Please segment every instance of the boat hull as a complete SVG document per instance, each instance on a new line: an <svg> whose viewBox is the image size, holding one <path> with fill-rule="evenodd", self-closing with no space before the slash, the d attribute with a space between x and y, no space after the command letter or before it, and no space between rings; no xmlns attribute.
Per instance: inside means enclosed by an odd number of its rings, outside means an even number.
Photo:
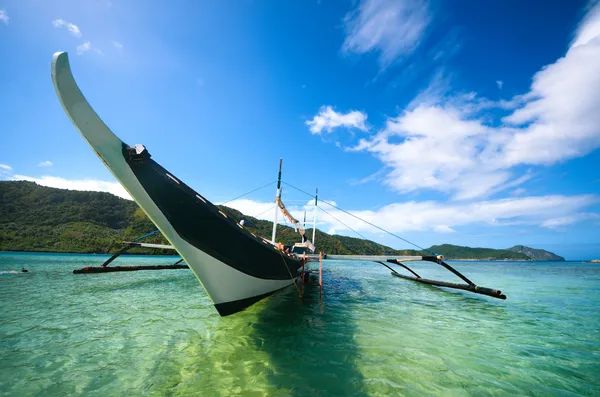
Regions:
<svg viewBox="0 0 600 397"><path fill-rule="evenodd" d="M80 133L111 172L183 258L203 286L221 315L228 315L238 312L278 290L288 287L299 277L300 260L277 250L267 242L253 235L154 161L147 151L131 148L123 142L108 128L91 107L79 89L72 75L67 54L58 53L53 56L52 76L57 94L64 109Z"/></svg>

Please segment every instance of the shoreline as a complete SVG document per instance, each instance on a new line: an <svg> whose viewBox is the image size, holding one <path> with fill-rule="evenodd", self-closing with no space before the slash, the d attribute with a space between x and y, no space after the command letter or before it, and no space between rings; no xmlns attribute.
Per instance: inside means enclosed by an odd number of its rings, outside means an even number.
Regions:
<svg viewBox="0 0 600 397"><path fill-rule="evenodd" d="M563 260L565 261L539 260L513 259L506 258L502 259L484 258L444 258L445 260L450 261L479 262L573 262L596 263L600 263L600 259L595 259L591 260L587 259L581 260ZM39 254L61 254L84 255L102 255L109 256L114 253L85 252L47 251L41 251L31 250L27 251L17 250L0 250L0 254L5 253ZM179 254L144 253L128 252L120 255L123 256L139 256L162 257L179 257Z"/></svg>
<svg viewBox="0 0 600 397"><path fill-rule="evenodd" d="M101 255L110 256L115 253L82 252L51 251L39 251L5 250L0 250L0 254L5 253L10 253L33 254L58 254L81 255ZM127 252L119 255L122 256L135 256L168 257L170 256L175 257L179 257L180 255L176 253L174 254L162 254L158 253L154 254L150 253L145 253Z"/></svg>

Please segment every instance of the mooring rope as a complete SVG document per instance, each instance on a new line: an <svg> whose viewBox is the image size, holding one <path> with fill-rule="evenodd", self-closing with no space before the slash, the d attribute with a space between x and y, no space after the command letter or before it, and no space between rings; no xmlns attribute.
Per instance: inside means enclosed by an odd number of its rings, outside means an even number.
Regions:
<svg viewBox="0 0 600 397"><path fill-rule="evenodd" d="M296 285L296 281L291 272L287 264L283 255L283 252L278 249L276 250L280 253L283 263L284 266L288 272L298 293L300 299L302 299L302 294L297 284ZM304 275L301 276L304 277Z"/></svg>
<svg viewBox="0 0 600 397"><path fill-rule="evenodd" d="M318 200L338 210L359 220L364 222L377 229L399 239L417 248L422 251L429 253L433 255L437 255L435 253L412 242L396 234L389 231L355 215L333 204L322 199ZM309 193L286 182L281 182L313 198L315 196ZM320 207L322 210L324 208Z"/></svg>

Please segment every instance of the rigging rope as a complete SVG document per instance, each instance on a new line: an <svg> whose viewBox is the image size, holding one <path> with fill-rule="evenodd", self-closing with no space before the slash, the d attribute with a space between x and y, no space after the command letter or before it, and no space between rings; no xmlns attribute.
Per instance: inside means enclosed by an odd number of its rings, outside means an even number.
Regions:
<svg viewBox="0 0 600 397"><path fill-rule="evenodd" d="M255 216L251 216L254 218L258 219L258 217L268 212L273 210L274 208L275 210L276 205L274 206L269 208L268 210L264 211L261 213Z"/></svg>
<svg viewBox="0 0 600 397"><path fill-rule="evenodd" d="M248 192L229 200L223 203L218 204L220 205L224 205L238 199L255 192L271 185L277 183L274 181Z"/></svg>
<svg viewBox="0 0 600 397"><path fill-rule="evenodd" d="M398 235L380 227L347 211L341 208L337 207L337 206L322 199L320 199L320 202L329 205L334 208L355 218L366 223L375 228L401 240L418 248L423 251L431 254L436 255L435 253L424 248ZM309 193L286 182L281 182L309 196L314 198L314 196ZM322 210L324 208L320 207Z"/></svg>
<svg viewBox="0 0 600 397"><path fill-rule="evenodd" d="M224 205L238 199L250 194L276 183L277 182L271 182L267 184L248 192L220 204L220 205ZM151 236L159 232L158 228L157 230L154 231L137 238L133 240L134 242ZM254 217L256 218L261 215L268 211L268 210ZM273 208L269 209L272 210Z"/></svg>
<svg viewBox="0 0 600 397"><path fill-rule="evenodd" d="M350 227L340 220L331 214L323 208L320 209L338 222L345 226L345 227L349 229L355 233L360 237L365 240L369 240L368 239L355 230Z"/></svg>
<svg viewBox="0 0 600 397"><path fill-rule="evenodd" d="M364 240L371 241L365 237L355 230L350 227L340 220L321 207L320 209L328 215L355 233ZM381 250L384 255L388 255L378 243L375 243Z"/></svg>

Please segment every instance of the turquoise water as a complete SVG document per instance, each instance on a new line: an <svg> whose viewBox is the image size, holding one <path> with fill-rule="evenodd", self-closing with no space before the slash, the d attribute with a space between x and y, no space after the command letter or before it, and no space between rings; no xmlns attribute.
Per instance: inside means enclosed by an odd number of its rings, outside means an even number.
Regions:
<svg viewBox="0 0 600 397"><path fill-rule="evenodd" d="M73 276L72 269L101 263L106 256L81 255L0 253L0 395L21 396L77 395L268 396L489 396L587 396L600 395L600 263L454 262L455 266L481 285L499 288L509 296L507 302L419 284L389 276L389 270L375 264L326 262L323 303L312 289L301 304L293 287L233 316L220 319L195 277L187 270L172 270ZM118 260L121 264L172 263L174 258L124 257ZM453 278L429 263L418 266L423 276ZM9 270L20 270L23 265L31 272L26 274L10 274Z"/></svg>

